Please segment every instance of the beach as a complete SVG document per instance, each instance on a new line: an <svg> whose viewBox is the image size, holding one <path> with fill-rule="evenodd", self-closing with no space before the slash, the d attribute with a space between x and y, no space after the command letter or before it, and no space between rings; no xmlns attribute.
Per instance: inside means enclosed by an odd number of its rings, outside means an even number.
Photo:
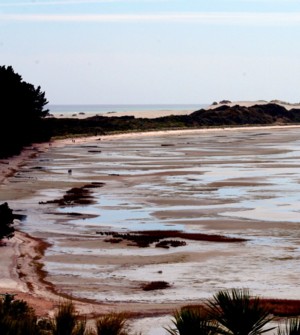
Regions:
<svg viewBox="0 0 300 335"><path fill-rule="evenodd" d="M200 303L220 289L236 287L248 287L256 294L267 297L299 299L298 283L299 271L296 265L299 258L297 204L299 159L298 144L300 139L298 126L286 126L152 132L140 134L124 134L54 142L32 147L24 151L22 158L11 159L2 163L0 196L1 202L7 201L16 212L27 216L26 221L17 223L15 227L21 231L4 246L0 265L3 275L0 285L3 292L17 292L19 298L29 299L33 306L44 306L40 313L44 313L63 297L72 297L81 311L87 314L98 314L113 310L125 310L145 316L167 315L177 307L190 303ZM247 241L232 243L202 242L182 239L187 245L165 249L150 247L140 248L125 240L116 244L108 242L104 233L153 230L162 229L243 238ZM61 198L68 189L91 183L104 183L92 189L94 204L63 206L46 202ZM147 292L141 291L141 283L163 280L171 284L170 289ZM42 263L44 271L37 271Z"/></svg>
<svg viewBox="0 0 300 335"><path fill-rule="evenodd" d="M137 118L146 118L151 119L159 117L163 117L173 115L188 115L195 111L192 109L184 109L182 110L176 110L172 111L168 110L144 110L130 111L126 111L98 113L93 112L75 113L71 114L69 113L65 113L55 114L54 116L57 118L62 118L83 119L96 116L115 117L120 117L129 116Z"/></svg>

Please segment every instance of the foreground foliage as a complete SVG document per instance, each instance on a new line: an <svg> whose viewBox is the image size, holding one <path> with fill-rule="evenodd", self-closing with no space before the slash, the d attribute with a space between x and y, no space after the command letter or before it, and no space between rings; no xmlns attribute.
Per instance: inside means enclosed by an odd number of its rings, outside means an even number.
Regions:
<svg viewBox="0 0 300 335"><path fill-rule="evenodd" d="M185 307L179 310L174 312L173 317L172 324L173 322L173 327L165 328L170 335L213 335L218 334L218 326L215 320L212 320L205 309L198 308L194 307L189 308Z"/></svg>
<svg viewBox="0 0 300 335"><path fill-rule="evenodd" d="M285 321L285 323L283 327L281 325L278 329L278 335L300 335L300 318L290 318Z"/></svg>
<svg viewBox="0 0 300 335"><path fill-rule="evenodd" d="M62 303L58 306L58 310L56 312L53 320L52 321L52 335L84 335L86 324L85 320L80 320L75 310L75 305L71 302L67 301Z"/></svg>
<svg viewBox="0 0 300 335"><path fill-rule="evenodd" d="M110 313L110 314L100 317L96 322L96 327L97 335L127 335L128 333L126 327L127 318L125 314L121 313Z"/></svg>
<svg viewBox="0 0 300 335"><path fill-rule="evenodd" d="M229 291L220 291L209 300L206 306L187 306L173 312L172 325L166 328L166 334L173 335L258 335L274 329L267 325L273 318L260 299L256 297L251 297L248 290L238 290L234 289ZM123 313L109 313L100 317L94 321L94 328L88 328L86 319L82 317L76 312L74 304L70 301L64 301L59 304L53 318L38 319L33 309L23 300L14 300L14 296L9 294L2 294L2 299L0 299L0 335L127 335L131 334L128 326L129 320L127 315ZM300 317L295 317L287 319L277 327L277 335L300 335Z"/></svg>
<svg viewBox="0 0 300 335"><path fill-rule="evenodd" d="M235 289L228 291L219 291L208 304L211 317L215 319L224 329L228 334L237 335L257 335L272 330L273 328L264 329L265 325L270 322L273 318L270 314L270 311L263 306L259 298L257 297L252 298L250 295L249 290L245 289Z"/></svg>
<svg viewBox="0 0 300 335"><path fill-rule="evenodd" d="M25 301L19 300L14 301L10 295L6 294L3 300L0 300L0 335L40 335L42 334L37 324L37 318L33 309L31 309Z"/></svg>

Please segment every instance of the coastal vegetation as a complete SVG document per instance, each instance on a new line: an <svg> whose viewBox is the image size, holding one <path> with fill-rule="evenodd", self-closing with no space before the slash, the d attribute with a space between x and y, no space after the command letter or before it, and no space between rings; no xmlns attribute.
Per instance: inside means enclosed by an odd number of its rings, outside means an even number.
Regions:
<svg viewBox="0 0 300 335"><path fill-rule="evenodd" d="M47 119L48 125L52 130L52 135L59 137L68 136L101 135L110 134L116 132L134 132L173 129L192 129L213 127L234 126L274 125L295 124L300 123L300 110L296 109L288 110L281 106L275 103L264 104L266 105L257 105L246 107L237 105L232 107L225 105L210 110L201 109L188 115L171 115L152 119L144 118L136 118L133 116L124 116L120 117L110 116L95 116L83 119L61 118L60 119L52 117Z"/></svg>
<svg viewBox="0 0 300 335"><path fill-rule="evenodd" d="M273 318L270 313L270 310L263 305L258 297L251 297L248 289L234 289L230 291L221 291L214 295L212 300L208 301L208 308L210 317L215 320L227 333L234 335L250 335L261 334L271 330L274 328L264 328Z"/></svg>
<svg viewBox="0 0 300 335"><path fill-rule="evenodd" d="M209 316L207 309L203 308L195 307L184 307L173 312L172 326L165 328L167 332L171 335L217 335L219 330L221 334L221 330L218 326L217 322Z"/></svg>
<svg viewBox="0 0 300 335"><path fill-rule="evenodd" d="M152 119L129 116L118 117L114 116L102 116L98 115L84 119L72 118L54 118L45 107L48 102L39 85L36 89L32 84L25 82L19 74L15 73L11 66L0 66L0 111L1 115L0 138L0 158L7 157L17 154L25 147L35 142L49 141L51 138L98 135L102 135L120 132L134 132L173 129L202 128L210 127L260 125L289 124L300 124L300 110L296 109L287 110L275 102L245 107L237 105L230 107L223 100L224 104L213 109L201 109L188 115L171 115Z"/></svg>
<svg viewBox="0 0 300 335"><path fill-rule="evenodd" d="M49 110L43 108L48 102L45 97L45 92L42 92L40 86L36 87L29 83L25 82L21 76L10 66L0 66L0 111L1 115L0 130L0 157L8 157L20 153L23 147L29 145L34 142L48 141L51 135L48 129L48 125L44 122Z"/></svg>
<svg viewBox="0 0 300 335"><path fill-rule="evenodd" d="M173 312L170 326L164 328L169 335L258 335L272 331L278 335L300 335L300 317L294 317L279 319L272 309L268 308L263 299L251 296L248 290L244 289L221 290L210 299L198 306L185 306ZM35 310L30 307L26 301L20 300L14 300L14 295L6 294L0 301L0 335L126 335L133 334L130 329L130 317L128 313L114 312L92 317L89 323L86 317L78 313L72 301L63 301L59 303L53 317L39 318L36 314Z"/></svg>

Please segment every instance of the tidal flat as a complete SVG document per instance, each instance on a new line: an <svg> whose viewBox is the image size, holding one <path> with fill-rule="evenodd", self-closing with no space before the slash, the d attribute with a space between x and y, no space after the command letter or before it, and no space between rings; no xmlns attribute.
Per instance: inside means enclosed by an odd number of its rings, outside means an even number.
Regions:
<svg viewBox="0 0 300 335"><path fill-rule="evenodd" d="M248 128L242 129L156 133L144 135L140 134L104 137L84 142L70 141L62 146L49 146L48 150L31 159L4 185L0 185L0 199L7 202L15 212L26 216L26 220L19 223L18 229L50 243L42 260L46 274L45 280L55 286L57 292L78 298L130 306L138 305L145 309L156 306L194 303L211 296L219 290L233 288L249 288L252 294L270 298L300 299L299 275L300 243L300 133L299 128ZM146 232L159 231L169 232L169 236L142 247L124 236L135 236ZM95 185L89 188L89 202L71 199L59 203L54 201L63 198L73 187L78 189L89 185ZM219 236L214 241L188 239L171 232ZM146 291L142 289L144 284L163 281L169 284L168 288ZM182 242L177 244L166 243L163 248L156 245L163 240ZM221 236L234 241L221 241Z"/></svg>

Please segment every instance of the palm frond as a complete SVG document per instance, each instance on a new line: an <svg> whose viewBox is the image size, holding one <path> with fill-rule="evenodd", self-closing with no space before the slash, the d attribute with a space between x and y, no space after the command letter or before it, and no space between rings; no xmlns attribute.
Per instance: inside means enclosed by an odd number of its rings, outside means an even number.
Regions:
<svg viewBox="0 0 300 335"><path fill-rule="evenodd" d="M299 317L297 318L291 318L286 320L284 327L280 327L279 326L277 335L300 335L300 319Z"/></svg>
<svg viewBox="0 0 300 335"><path fill-rule="evenodd" d="M171 335L214 335L217 331L217 327L215 323L209 318L207 313L203 309L197 308L193 308L185 307L178 310L173 313L173 318L172 322L174 327L169 327L164 329Z"/></svg>
<svg viewBox="0 0 300 335"><path fill-rule="evenodd" d="M269 310L262 305L258 297L251 297L248 289L233 289L228 291L220 291L215 295L214 295L212 300L208 301L208 307L211 315L225 330L234 335L257 335L272 330L273 328L266 329L263 327L273 319L273 318L270 314Z"/></svg>

